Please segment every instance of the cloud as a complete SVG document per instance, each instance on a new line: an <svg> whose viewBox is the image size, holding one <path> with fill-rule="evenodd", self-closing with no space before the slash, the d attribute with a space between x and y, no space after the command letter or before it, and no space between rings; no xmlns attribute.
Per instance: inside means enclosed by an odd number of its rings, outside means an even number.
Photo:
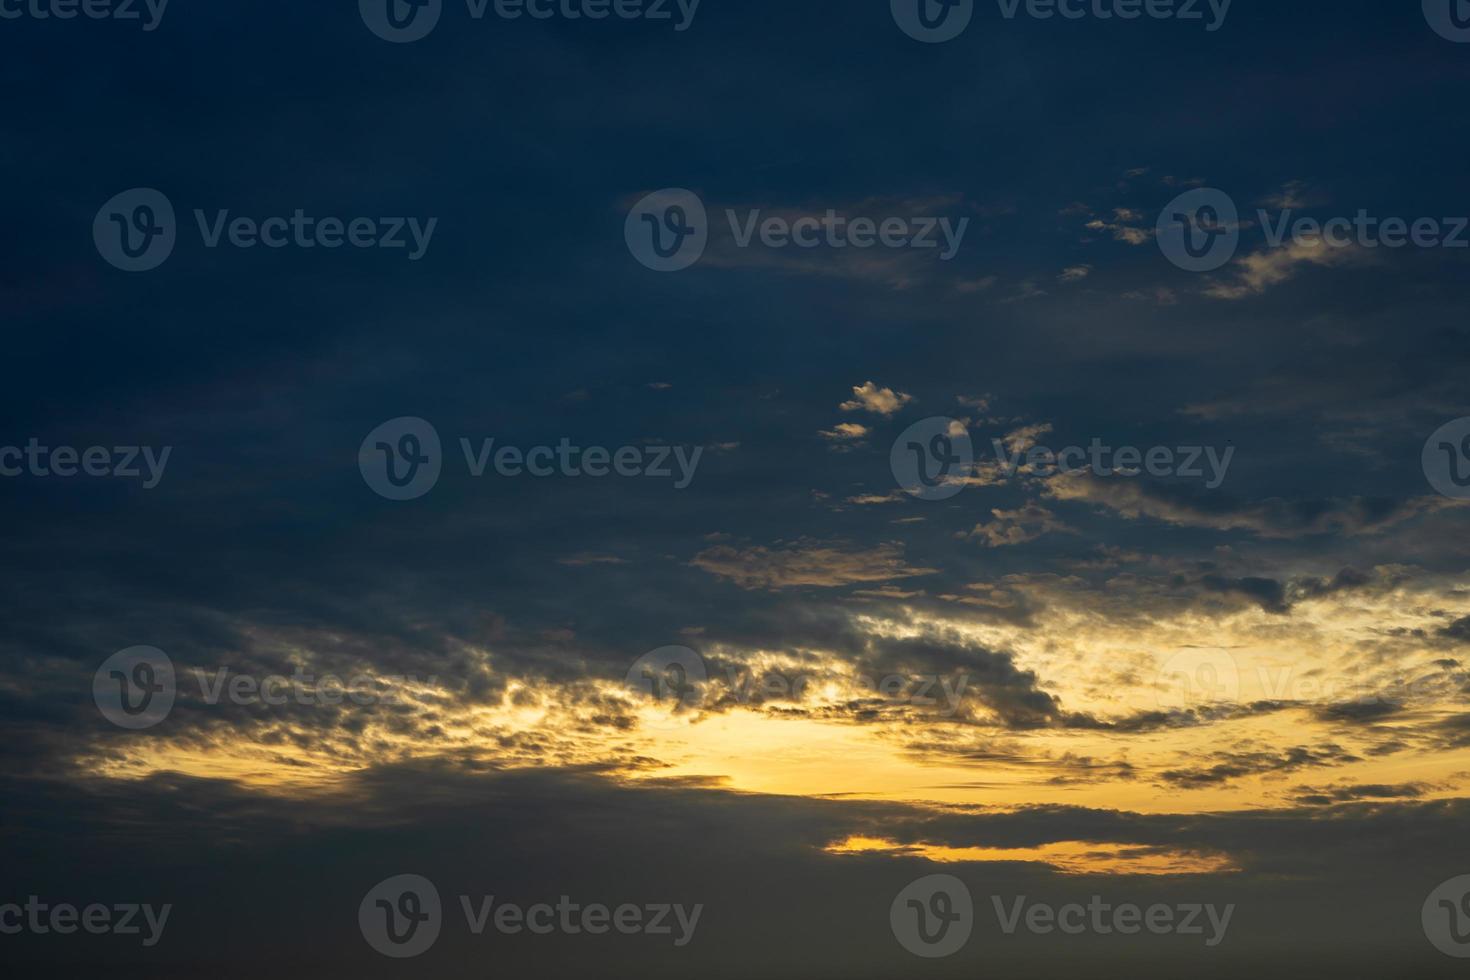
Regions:
<svg viewBox="0 0 1470 980"><path fill-rule="evenodd" d="M1113 221L1096 218L1086 223L1085 227L1093 231L1110 233L1114 240L1133 246L1141 246L1152 240L1155 232L1151 229L1136 227L1126 223L1130 220L1136 220L1136 213L1128 209L1115 209Z"/></svg>
<svg viewBox="0 0 1470 980"><path fill-rule="evenodd" d="M1316 789L1306 786L1297 786L1292 798L1295 803L1304 806L1327 806L1332 804L1370 800L1374 801L1419 799L1436 788L1433 784L1418 782L1396 784L1368 784L1340 785L1323 789Z"/></svg>
<svg viewBox="0 0 1470 980"><path fill-rule="evenodd" d="M882 582L937 573L935 569L910 566L905 562L902 543L890 542L868 549L860 549L834 542L823 542L805 538L787 545L739 547L719 545L703 550L691 561L692 565L718 577L730 580L743 589L777 590L807 586L836 587L857 583Z"/></svg>
<svg viewBox="0 0 1470 980"><path fill-rule="evenodd" d="M1053 431L1053 426L1049 423L1032 423L1017 428L1007 433L1002 440L1009 453L1013 456L1026 453L1037 444L1040 437Z"/></svg>
<svg viewBox="0 0 1470 980"><path fill-rule="evenodd" d="M1269 578L1249 577L1233 579L1218 575L1206 575L1201 580L1201 584L1211 591L1240 594L1259 604L1262 609L1270 613L1283 614L1289 612L1285 587L1278 581Z"/></svg>
<svg viewBox="0 0 1470 980"><path fill-rule="evenodd" d="M1280 752L1216 752L1212 758L1220 760L1211 765L1164 771L1159 775L1163 782L1184 789L1194 789L1221 784L1251 776L1295 771L1305 768L1328 767L1362 760L1355 755L1335 745L1329 744L1319 748L1299 746Z"/></svg>
<svg viewBox="0 0 1470 980"><path fill-rule="evenodd" d="M1283 185L1279 191L1264 198L1261 203L1265 207L1280 210L1292 210L1316 206L1326 203L1325 197L1319 193L1310 191L1306 182L1302 180L1292 180Z"/></svg>
<svg viewBox="0 0 1470 980"><path fill-rule="evenodd" d="M906 491L900 489L881 494L860 494L846 498L847 503L859 506L874 506L900 502L912 498Z"/></svg>
<svg viewBox="0 0 1470 980"><path fill-rule="evenodd" d="M1258 813L1185 815L1069 806L969 807L726 792L710 780L647 778L631 785L596 769L505 772L446 759L361 769L330 789L297 797L250 795L222 781L168 775L131 783L4 779L12 826L28 843L15 851L8 872L39 896L89 894L81 868L108 867L119 882L141 882L205 922L250 922L274 939L269 949L245 940L230 949L235 963L288 980L319 976L326 956L348 975L379 975L384 961L363 942L355 913L362 896L385 876L409 869L435 883L443 899L446 925L429 956L448 964L439 976L471 978L491 954L507 976L665 976L670 955L665 936L642 942L593 942L601 937L478 936L453 925L461 896L497 895L497 902L699 902L705 906L694 941L678 953L683 972L716 977L736 968L781 980L803 976L803 959L817 951L835 976L899 976L912 960L886 930L853 931L917 877L942 871L961 878L976 896L1046 895L1051 903L1086 903L1102 889L1111 903L1229 902L1252 912L1251 928L1231 929L1227 953L1266 979L1293 975L1293 964L1276 969L1282 946L1325 935L1312 960L1330 976L1391 975L1411 942L1424 946L1417 917L1403 911L1445 876L1444 855L1455 853L1467 819L1464 801L1423 802L1412 785L1333 787L1314 795L1358 797L1330 810L1314 799L1264 818ZM136 943L112 943L108 961L120 972L174 980L199 976L220 954L218 929L175 929L170 922L165 960ZM1055 937L1022 931L985 953L998 975L1019 975L1057 955ZM55 936L18 936L6 950L17 975L56 975ZM1150 949L1100 942L1079 978L1133 975ZM1221 856L1213 865L1198 860L1187 877L1129 875L1119 858L1145 863L1162 854ZM855 838L901 842L901 848L864 855L833 854L832 845ZM941 849L984 849L975 859L936 864ZM1381 936L1382 943L1342 948L1341 935ZM1084 774L1099 763L1078 757L1066 769ZM751 880L788 882L781 888L750 889ZM1402 938L1381 930L1403 918ZM179 854L210 854L208 862L179 860ZM766 937L753 954L750 929ZM195 819L176 819L183 804Z"/></svg>
<svg viewBox="0 0 1470 980"><path fill-rule="evenodd" d="M1235 274L1232 281L1214 283L1205 289L1205 294L1218 299L1238 300L1263 294L1270 288L1290 280L1305 266L1332 267L1367 262L1370 254L1354 247L1332 247L1321 239L1305 241L1293 241L1274 248L1268 248L1240 258L1229 269Z"/></svg>
<svg viewBox="0 0 1470 980"><path fill-rule="evenodd" d="M1458 643L1470 644L1470 616L1465 616L1457 619L1441 629L1440 635L1445 638Z"/></svg>
<svg viewBox="0 0 1470 980"><path fill-rule="evenodd" d="M841 422L830 430L822 430L818 433L824 438L833 441L853 441L862 439L869 435L870 430L861 424Z"/></svg>
<svg viewBox="0 0 1470 980"><path fill-rule="evenodd" d="M1046 291L1038 287L1035 281L1031 279L1027 279L1020 282L1012 294L1001 301L1006 304L1022 303L1048 295Z"/></svg>
<svg viewBox="0 0 1470 980"><path fill-rule="evenodd" d="M597 565L620 565L628 563L626 559L610 554L590 552L586 552L557 560L559 564L574 567L585 567Z"/></svg>
<svg viewBox="0 0 1470 980"><path fill-rule="evenodd" d="M1036 539L1047 533L1055 531L1075 533L1073 529L1057 519L1052 512L1032 502L1016 510L993 509L991 513L995 520L989 523L978 524L970 531L963 535L966 539L979 541L983 546L992 548L1019 545Z"/></svg>
<svg viewBox="0 0 1470 980"><path fill-rule="evenodd" d="M994 275L988 275L979 278L967 280L960 280L955 283L955 290L964 294L970 294L988 291L1000 280Z"/></svg>
<svg viewBox="0 0 1470 980"><path fill-rule="evenodd" d="M1151 302L1158 306L1170 306L1177 305L1179 301L1177 293L1168 287L1153 287L1149 289L1131 290L1123 293L1123 299Z"/></svg>
<svg viewBox="0 0 1470 980"><path fill-rule="evenodd" d="M839 406L842 411L864 411L886 417L894 415L905 406L914 401L913 396L885 387L880 387L875 382L869 381L852 389L855 397Z"/></svg>
<svg viewBox="0 0 1470 980"><path fill-rule="evenodd" d="M1322 534L1359 535L1376 534L1419 517L1455 506L1457 502L1441 497L1374 498L1358 497L1289 500L1277 497L1251 501L1220 494L1115 477L1101 478L1078 472L1047 481L1044 493L1056 500L1095 503L1129 519L1151 518L1179 526L1248 531L1266 538L1291 538Z"/></svg>

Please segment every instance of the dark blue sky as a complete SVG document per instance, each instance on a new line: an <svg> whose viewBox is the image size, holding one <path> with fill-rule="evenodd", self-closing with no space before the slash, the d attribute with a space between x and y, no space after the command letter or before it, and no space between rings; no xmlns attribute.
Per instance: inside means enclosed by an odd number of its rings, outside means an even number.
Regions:
<svg viewBox="0 0 1470 980"><path fill-rule="evenodd" d="M155 31L127 21L0 19L1 318L8 342L0 446L172 447L163 480L0 477L5 526L0 717L10 895L143 893L180 904L177 940L155 951L1 935L36 977L104 963L148 975L391 973L351 926L358 897L390 873L438 869L466 892L680 893L709 904L706 946L567 944L506 952L565 975L880 976L921 965L970 977L988 962L1039 975L1339 975L1346 968L1451 976L1418 924L1422 896L1462 867L1468 578L1464 510L1425 481L1424 440L1467 409L1466 261L1456 248L1272 249L1256 213L1451 219L1464 214L1470 47L1438 36L1417 3L1234 0L1219 31L1179 20L1009 19L979 0L967 31L939 45L906 37L884 0L703 0L688 31L649 21L476 20L455 0L423 41L390 45L367 30L355 3L257 4L172 0ZM659 755L608 691L642 653L671 644L694 646L711 664L969 676L978 701L958 722L846 706L748 705L713 717L791 718L869 735L945 785L966 765L978 791L965 799L756 777L698 749ZM1021 941L922 965L891 942L883 917L893 893L933 865L911 854L833 858L821 848L849 834L975 848L1081 842L1228 855L1228 874L1067 876L1043 864L946 864L973 885L1060 895L1192 893L1242 903L1233 943L1207 962L1172 944ZM270 710L184 700L156 731L129 735L105 722L88 692L99 663L135 644L161 648L180 666L264 676L296 665L437 677L412 710ZM956 419L978 447L1121 445L1234 449L1220 487L1183 477L990 478L938 503L905 495L889 465L895 438L927 416ZM1243 690L1226 705L1160 714L1143 691L1171 652L1210 648L1374 687L1432 677L1432 692L1365 714L1313 693ZM954 259L921 250L736 247L724 213L796 216L968 219ZM438 220L427 250L205 247L195 213ZM703 447L694 479L471 476L459 439L516 446ZM708 208L710 248L692 269L662 274L639 265L623 239L630 206L661 188L689 188ZM1224 190L1244 218L1233 262L1206 274L1176 268L1152 236L1165 205L1196 186ZM390 502L366 486L356 460L367 433L401 416L427 419L443 440L443 475L422 498ZM99 256L92 225L105 201L134 187L159 189L177 212L177 247L156 270L124 273ZM475 953L441 948L419 963L437 975L484 975ZM1036 779L1034 797L990 796L995 766ZM547 714L523 728L493 712L535 704ZM278 772L318 770L336 781L276 786ZM780 750L728 733L727 755ZM1178 729L1180 757L1164 762L1159 733ZM1027 805L1040 833L1015 834Z"/></svg>

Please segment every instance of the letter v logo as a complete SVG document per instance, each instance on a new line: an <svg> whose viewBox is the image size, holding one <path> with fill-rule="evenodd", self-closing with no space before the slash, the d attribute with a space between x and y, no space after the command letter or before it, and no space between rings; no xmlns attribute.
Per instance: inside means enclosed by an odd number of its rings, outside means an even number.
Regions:
<svg viewBox="0 0 1470 980"><path fill-rule="evenodd" d="M925 43L943 43L954 39L964 32L973 17L975 0L890 0L891 12L896 24L912 39Z"/></svg>

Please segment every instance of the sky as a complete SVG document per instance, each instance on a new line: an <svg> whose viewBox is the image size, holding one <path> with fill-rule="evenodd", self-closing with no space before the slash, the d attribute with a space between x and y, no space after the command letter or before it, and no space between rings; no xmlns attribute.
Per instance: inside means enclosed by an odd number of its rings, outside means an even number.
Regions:
<svg viewBox="0 0 1470 980"><path fill-rule="evenodd" d="M1 310L9 358L1 395L0 948L12 976L508 976L785 978L1459 976L1470 953L1470 561L1464 167L1470 32L1461 0L1158 4L1132 19L1128 0L1048 3L721 0L641 6L474 4L117 2L68 19L64 0L0 0ZM641 910L626 931L558 911L542 933L492 911L559 903ZM31 908L106 906L95 934Z"/></svg>

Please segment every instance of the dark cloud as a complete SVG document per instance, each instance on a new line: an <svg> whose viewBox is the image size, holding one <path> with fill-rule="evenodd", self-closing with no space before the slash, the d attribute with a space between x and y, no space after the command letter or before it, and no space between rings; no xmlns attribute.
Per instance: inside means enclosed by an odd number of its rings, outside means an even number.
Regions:
<svg viewBox="0 0 1470 980"><path fill-rule="evenodd" d="M1316 791L1309 787L1299 787L1293 797L1294 801L1303 806L1325 806L1345 802L1419 799L1434 789L1433 785L1422 783L1407 783L1394 785L1372 784L1338 786Z"/></svg>
<svg viewBox="0 0 1470 980"><path fill-rule="evenodd" d="M7 954L28 975L51 975L41 963L78 971L105 960L120 975L192 976L208 963L228 977L265 969L284 978L315 976L325 968L386 977L394 965L371 952L356 931L356 907L368 888L389 875L410 872L429 877L446 900L446 928L421 966L440 976L482 976L488 962L503 971L566 972L595 957L603 976L745 975L751 968L778 977L804 975L801 950L819 946L827 971L865 977L900 971L909 961L888 935L888 903L906 883L938 870L961 876L977 899L977 948L942 967L944 976L965 976L983 959L991 968L1058 967L1068 959L1039 936L1002 937L989 915L990 896L1043 895L1050 901L1214 902L1238 905L1228 943L1214 951L1204 975L1219 976L1269 956L1283 939L1323 944L1319 967L1348 969L1348 953L1364 962L1413 963L1416 975L1449 976L1412 941L1417 919L1392 913L1443 879L1443 855L1463 828L1463 805L1382 802L1326 820L1317 806L1271 814L1180 817L1054 807L999 814L969 807L938 811L899 805L726 794L695 786L622 788L590 773L495 773L417 764L362 772L331 799L297 801L242 793L218 782L163 777L128 786L9 781L5 787L7 826L25 830L32 842L7 871L27 891L97 900L173 902L169 941L152 952L93 938L61 948L24 936ZM694 941L676 954L649 936L616 943L591 937L470 936L456 897L488 894L510 901L682 902L706 906ZM1107 878L1067 875L1024 861L936 866L913 856L842 857L821 848L856 834L960 847L1031 848L1061 841L1116 846L1140 855L1166 850L1229 854L1242 870L1174 878ZM1161 942L1144 951L1094 936L1077 976L1094 977L1194 956L1182 943ZM1377 945L1340 949L1344 930L1375 937ZM220 922L249 923L251 928L218 929ZM70 813L64 823L37 815Z"/></svg>
<svg viewBox="0 0 1470 980"><path fill-rule="evenodd" d="M1357 756L1338 746L1329 744L1321 747L1296 746L1279 752L1272 751L1222 752L1211 755L1212 762L1192 768L1168 770L1161 773L1159 778L1165 783L1185 789L1196 789L1230 782L1247 777L1297 771L1306 768L1331 767L1358 760Z"/></svg>

